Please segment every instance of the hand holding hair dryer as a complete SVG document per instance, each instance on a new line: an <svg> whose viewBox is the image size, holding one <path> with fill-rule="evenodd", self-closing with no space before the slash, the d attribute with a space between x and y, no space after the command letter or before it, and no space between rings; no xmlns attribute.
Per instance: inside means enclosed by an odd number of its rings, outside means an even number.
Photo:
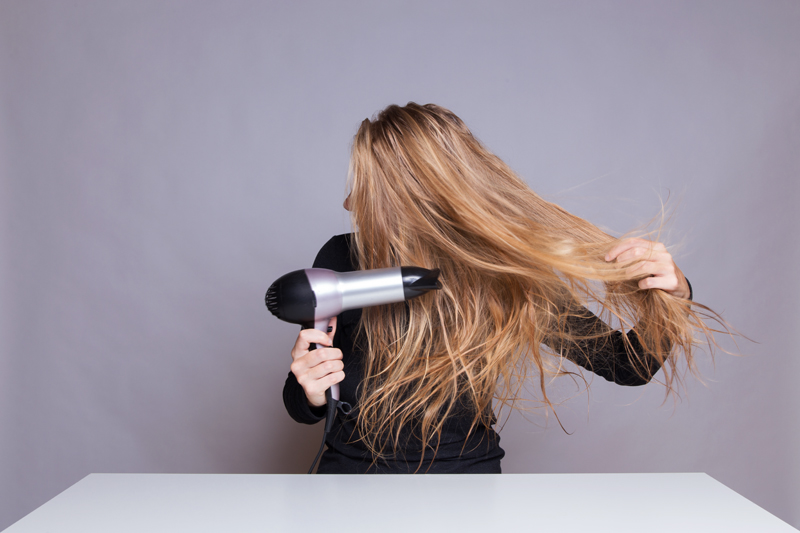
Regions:
<svg viewBox="0 0 800 533"><path fill-rule="evenodd" d="M270 286L266 294L265 301L270 312L281 320L301 325L304 329L313 328L325 332L330 319L343 311L405 301L421 295L431 290L441 289L441 284L438 280L439 269L432 270L411 266L347 272L343 273L315 268L293 271L281 277ZM337 383L329 389L333 400L339 401L339 387Z"/></svg>

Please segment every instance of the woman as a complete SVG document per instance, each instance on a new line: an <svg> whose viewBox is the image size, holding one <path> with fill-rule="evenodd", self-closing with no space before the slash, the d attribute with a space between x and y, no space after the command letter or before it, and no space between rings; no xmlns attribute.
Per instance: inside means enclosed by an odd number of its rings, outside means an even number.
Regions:
<svg viewBox="0 0 800 533"><path fill-rule="evenodd" d="M402 304L346 312L331 321L328 334L314 330L302 330L292 350L293 361L283 394L289 415L301 423L315 423L324 417L325 389L340 382L341 397L355 409L337 417L318 471L327 473L402 472L500 472L500 461L504 454L493 426L496 420L494 408L512 407L528 377L535 381L546 405L550 405L545 385L553 375L569 373L564 358L621 385L645 385L662 366L666 388L672 391L674 371L681 353L692 369L693 336L698 330L710 339L711 333L691 305L691 287L662 244L642 239L619 240L536 195L510 168L479 143L460 119L442 107L409 103L406 107L389 106L372 121L364 120L354 139L350 168L350 194L345 202L357 233L332 238L320 251L313 267L344 271L406 265L440 269L443 288Z"/></svg>

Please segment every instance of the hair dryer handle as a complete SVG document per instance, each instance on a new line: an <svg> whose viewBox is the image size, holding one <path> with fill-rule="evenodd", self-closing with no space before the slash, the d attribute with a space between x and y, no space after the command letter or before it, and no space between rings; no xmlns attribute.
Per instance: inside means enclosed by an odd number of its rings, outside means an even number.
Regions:
<svg viewBox="0 0 800 533"><path fill-rule="evenodd" d="M337 383L331 386L326 392L326 397L329 401L331 397L332 399L338 402L340 398L339 389L339 384ZM313 328L323 332L327 333L328 324L330 319L326 318L327 319L321 319L314 322ZM309 351L317 349L316 343L310 343Z"/></svg>

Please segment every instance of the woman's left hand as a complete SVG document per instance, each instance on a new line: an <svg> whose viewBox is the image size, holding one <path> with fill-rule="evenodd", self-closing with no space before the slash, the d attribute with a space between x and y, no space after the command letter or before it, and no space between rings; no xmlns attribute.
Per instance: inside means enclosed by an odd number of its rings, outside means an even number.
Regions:
<svg viewBox="0 0 800 533"><path fill-rule="evenodd" d="M638 238L626 240L615 246L606 254L605 260L609 262L628 263L639 260L634 264L626 269L631 279L641 277L638 283L639 289L661 289L677 297L689 299L690 295L690 289L685 277L673 260L671 255L663 244Z"/></svg>

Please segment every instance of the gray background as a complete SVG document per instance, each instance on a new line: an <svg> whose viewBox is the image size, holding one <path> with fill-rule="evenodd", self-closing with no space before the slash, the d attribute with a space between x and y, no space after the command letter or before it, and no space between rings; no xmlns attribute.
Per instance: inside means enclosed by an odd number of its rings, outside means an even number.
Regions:
<svg viewBox="0 0 800 533"><path fill-rule="evenodd" d="M557 412L569 435L538 411L512 416L502 431L506 472L706 472L795 526L800 526L800 434L797 348L798 180L800 162L800 3L794 1L658 2L304 2L6 1L0 3L0 503L0 528L8 525L91 472L304 472L318 445L321 427L299 427L284 412L280 394L297 328L271 318L263 304L264 289L280 274L310 265L318 248L333 234L349 231L348 215L342 210L349 143L360 121L390 103L435 102L452 109L538 192L610 230L623 233L658 214L664 199L673 215L662 237L695 287L695 299L712 307L755 343L740 338L739 356L699 354L704 383L687 377L681 400L664 402L661 386L626 389L595 379L587 396L566 380L555 386L563 402Z"/></svg>

